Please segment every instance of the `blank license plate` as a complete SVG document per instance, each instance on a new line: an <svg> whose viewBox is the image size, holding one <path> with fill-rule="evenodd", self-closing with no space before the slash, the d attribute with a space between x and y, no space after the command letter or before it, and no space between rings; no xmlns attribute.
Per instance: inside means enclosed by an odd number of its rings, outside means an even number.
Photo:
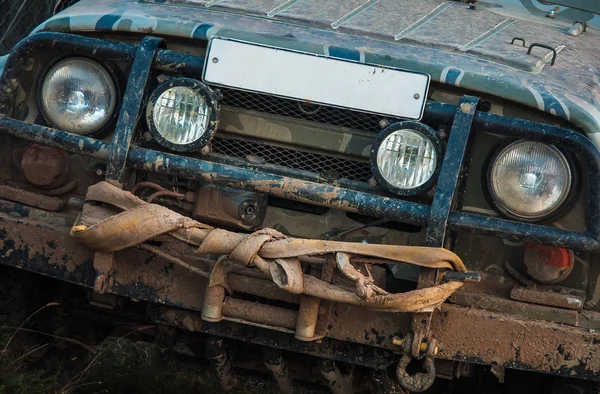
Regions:
<svg viewBox="0 0 600 394"><path fill-rule="evenodd" d="M420 120L423 113L430 79L428 75L398 69L386 68L276 48L219 38L213 38L209 45L202 79L208 84L267 94L292 99L394 117Z"/></svg>

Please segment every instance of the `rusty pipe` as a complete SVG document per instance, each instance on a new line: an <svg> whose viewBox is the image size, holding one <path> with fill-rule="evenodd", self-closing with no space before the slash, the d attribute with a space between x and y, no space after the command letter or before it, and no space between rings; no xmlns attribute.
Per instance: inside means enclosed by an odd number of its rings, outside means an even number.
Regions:
<svg viewBox="0 0 600 394"><path fill-rule="evenodd" d="M223 316L271 326L284 328L292 330L296 327L297 316L297 312L290 310L269 305L226 297L223 306ZM213 286L217 288L222 286Z"/></svg>
<svg viewBox="0 0 600 394"><path fill-rule="evenodd" d="M237 292L254 295L268 299L281 301L293 304L300 304L300 296L285 291L280 288L269 279L263 278L262 279L234 273L228 274L227 284L233 292Z"/></svg>
<svg viewBox="0 0 600 394"><path fill-rule="evenodd" d="M55 212L62 210L64 207L64 203L60 198L49 196L47 196L33 192L20 189L5 185L1 185L0 188L0 199L4 199L20 203L44 210Z"/></svg>
<svg viewBox="0 0 600 394"><path fill-rule="evenodd" d="M310 341L314 339L320 304L320 299L312 296L302 295L300 301L300 305L298 313L298 317L296 327L295 338L302 341Z"/></svg>
<svg viewBox="0 0 600 394"><path fill-rule="evenodd" d="M223 306L225 298L225 288L221 286L212 286L208 285L206 290L204 302L201 313L201 316L203 320L211 322L220 322L223 317Z"/></svg>

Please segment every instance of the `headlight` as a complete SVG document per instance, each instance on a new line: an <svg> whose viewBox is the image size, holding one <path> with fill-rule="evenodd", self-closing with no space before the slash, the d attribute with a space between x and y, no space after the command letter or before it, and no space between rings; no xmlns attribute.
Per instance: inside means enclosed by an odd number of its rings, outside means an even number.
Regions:
<svg viewBox="0 0 600 394"><path fill-rule="evenodd" d="M42 113L52 126L71 132L83 135L87 135L100 130L112 120L115 113L117 98L115 83L106 69L96 62L85 58L70 58L60 62L53 66L43 79L40 97Z"/></svg>
<svg viewBox="0 0 600 394"><path fill-rule="evenodd" d="M535 221L544 219L555 213L566 200L571 188L572 180L572 174L571 169L565 157L557 148L543 143L522 140L511 143L501 150L491 162L489 172L489 186L491 196L498 209L507 215L523 220Z"/></svg>
<svg viewBox="0 0 600 394"><path fill-rule="evenodd" d="M371 166L377 182L381 183L391 191L401 195L418 195L432 187L440 168L443 154L442 145L434 130L422 123L408 121L392 124L381 132L375 140L371 152Z"/></svg>
<svg viewBox="0 0 600 394"><path fill-rule="evenodd" d="M156 141L171 150L187 152L197 150L208 142L216 130L219 108L215 95L210 88L197 80L186 78L178 78L162 83L151 95L146 111L147 122L151 132Z"/></svg>

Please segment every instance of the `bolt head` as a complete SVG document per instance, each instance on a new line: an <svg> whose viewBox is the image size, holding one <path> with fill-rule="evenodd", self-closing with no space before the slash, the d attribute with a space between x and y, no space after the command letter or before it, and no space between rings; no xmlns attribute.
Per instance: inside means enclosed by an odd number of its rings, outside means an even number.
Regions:
<svg viewBox="0 0 600 394"><path fill-rule="evenodd" d="M379 122L379 126L382 130L390 125L390 122L386 119L381 119Z"/></svg>
<svg viewBox="0 0 600 394"><path fill-rule="evenodd" d="M413 99L420 99L421 97L419 93L415 93L413 97L415 98Z"/></svg>
<svg viewBox="0 0 600 394"><path fill-rule="evenodd" d="M263 164L266 162L264 158L257 156L253 155L250 155L246 156L246 158L249 162L257 164Z"/></svg>

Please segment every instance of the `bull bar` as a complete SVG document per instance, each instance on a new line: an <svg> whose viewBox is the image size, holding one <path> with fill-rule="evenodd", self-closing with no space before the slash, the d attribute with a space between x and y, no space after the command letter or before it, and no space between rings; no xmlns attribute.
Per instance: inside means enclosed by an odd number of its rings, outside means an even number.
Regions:
<svg viewBox="0 0 600 394"><path fill-rule="evenodd" d="M217 162L208 158L195 158L141 148L132 144L132 138L148 94L147 87L150 70L179 73L190 77L201 75L204 58L166 50L162 39L148 36L143 38L138 46L63 33L44 32L33 35L20 42L11 52L0 80L0 131L18 138L106 161L108 165L107 181L122 185L125 167L154 172L241 189L260 192L283 198L427 227L427 246L443 247L448 237L447 230L460 231L595 252L600 251L600 183L593 181L600 178L600 151L587 137L570 129L476 111L478 97L464 96L458 106L428 101L423 120L427 122L452 125L440 176L432 205L392 198L368 192L366 187L351 189L353 183L341 181L340 186L318 183L318 177L302 171L263 164ZM588 179L587 230L581 233L538 224L525 223L458 210L467 171L466 158L470 152L472 129L499 134L503 136L536 140L574 151L586 162ZM20 75L28 59L35 51L54 50L69 54L122 61L132 65L112 141L108 142L30 123L11 118L15 104Z"/></svg>

